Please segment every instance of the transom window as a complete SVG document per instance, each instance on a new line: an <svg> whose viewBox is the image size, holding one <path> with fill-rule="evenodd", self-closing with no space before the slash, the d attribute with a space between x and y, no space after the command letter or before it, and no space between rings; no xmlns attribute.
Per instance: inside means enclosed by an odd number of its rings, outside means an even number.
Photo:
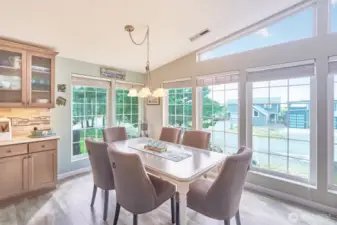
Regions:
<svg viewBox="0 0 337 225"><path fill-rule="evenodd" d="M184 130L188 130L192 129L192 88L170 88L172 89L168 89L168 125L171 127L178 127L183 129Z"/></svg>
<svg viewBox="0 0 337 225"><path fill-rule="evenodd" d="M337 0L331 0L330 15L330 21L331 31L333 32L337 32Z"/></svg>
<svg viewBox="0 0 337 225"><path fill-rule="evenodd" d="M203 52L199 54L199 61L208 60L214 58L233 54L270 46L288 42L302 39L312 37L314 33L313 26L314 19L313 14L313 8L311 7L283 19L267 27L263 28L256 32L243 36L236 40L226 43L208 51Z"/></svg>
<svg viewBox="0 0 337 225"><path fill-rule="evenodd" d="M139 101L138 97L129 97L128 94L129 91L126 89L116 89L116 121L118 126L125 127L129 138L134 138L139 136Z"/></svg>
<svg viewBox="0 0 337 225"><path fill-rule="evenodd" d="M72 139L73 145L72 152L72 156L79 156L87 153L85 145L85 138L91 138L95 139L98 138L102 138L102 129L107 126L107 108L108 88L99 88L87 86L77 85L72 85L72 125L73 135Z"/></svg>
<svg viewBox="0 0 337 225"><path fill-rule="evenodd" d="M254 166L260 168L309 179L311 154L310 147L310 126L311 104L310 91L311 77L296 78L279 80L256 82L252 83L252 109L254 113L252 117L252 147L254 152L253 161Z"/></svg>

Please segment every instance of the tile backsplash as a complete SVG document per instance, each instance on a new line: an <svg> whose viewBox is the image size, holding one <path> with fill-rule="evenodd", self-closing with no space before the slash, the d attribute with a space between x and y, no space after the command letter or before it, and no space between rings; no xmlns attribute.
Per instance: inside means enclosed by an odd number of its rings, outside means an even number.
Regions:
<svg viewBox="0 0 337 225"><path fill-rule="evenodd" d="M0 118L7 118L11 119L12 129L12 135L15 136L20 136L29 135L35 126L36 127L40 129L47 129L51 128L50 119L50 110L48 109L35 109L15 108L0 108Z"/></svg>

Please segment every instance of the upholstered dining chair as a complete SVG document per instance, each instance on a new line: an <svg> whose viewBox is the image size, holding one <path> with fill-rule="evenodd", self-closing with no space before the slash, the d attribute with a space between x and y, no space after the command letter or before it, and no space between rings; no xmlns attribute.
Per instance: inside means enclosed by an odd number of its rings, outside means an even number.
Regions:
<svg viewBox="0 0 337 225"><path fill-rule="evenodd" d="M178 143L180 142L181 130L182 129L177 128L167 127L163 127L160 135L159 140L168 142L173 143Z"/></svg>
<svg viewBox="0 0 337 225"><path fill-rule="evenodd" d="M112 128L107 128L103 129L103 136L104 142L109 143L117 141L121 141L129 139L128 138L125 127L110 127Z"/></svg>
<svg viewBox="0 0 337 225"><path fill-rule="evenodd" d="M132 213L133 213L133 225L137 225L138 222L137 215L149 212L155 209L168 200L171 199L171 215L172 223L175 223L175 197L176 189L174 185L157 177L147 174L140 158L136 153L127 153L119 152L113 144L110 144L108 148L108 153L114 176L114 180L117 200L115 216L114 221L114 225L116 225L119 217L120 207L122 207Z"/></svg>
<svg viewBox="0 0 337 225"><path fill-rule="evenodd" d="M187 195L187 203L188 207L197 212L214 219L223 220L225 225L230 225L230 219L235 216L237 225L241 225L239 209L239 206L247 174L252 158L252 150L246 147L241 147L236 155L228 156L224 163L220 173L214 182L204 179L197 180L190 185L190 189ZM178 214L179 204L177 204L177 212Z"/></svg>
<svg viewBox="0 0 337 225"><path fill-rule="evenodd" d="M95 200L97 189L97 187L105 191L104 209L103 220L106 220L107 216L109 196L109 190L115 189L114 181L110 163L107 152L107 147L108 147L107 143L103 142L97 142L86 138L85 142L89 157L92 170L94 184L91 203L90 207L93 207Z"/></svg>
<svg viewBox="0 0 337 225"><path fill-rule="evenodd" d="M201 131L185 131L183 136L182 145L184 145L197 148L208 150L209 149L210 141L211 134L209 132Z"/></svg>

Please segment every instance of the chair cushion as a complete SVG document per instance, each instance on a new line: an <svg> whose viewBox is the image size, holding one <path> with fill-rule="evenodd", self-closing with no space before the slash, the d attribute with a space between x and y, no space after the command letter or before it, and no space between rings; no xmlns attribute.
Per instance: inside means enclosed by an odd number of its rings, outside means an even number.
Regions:
<svg viewBox="0 0 337 225"><path fill-rule="evenodd" d="M205 201L207 193L212 184L212 182L208 180L204 179L200 179L190 184L189 191L187 194L187 206L192 209L202 214L207 215L206 210L205 212L206 207L205 206Z"/></svg>
<svg viewBox="0 0 337 225"><path fill-rule="evenodd" d="M169 199L174 195L176 191L176 187L172 184L158 177L148 174L151 181L155 189L157 195L156 198L156 207L160 206L163 203Z"/></svg>

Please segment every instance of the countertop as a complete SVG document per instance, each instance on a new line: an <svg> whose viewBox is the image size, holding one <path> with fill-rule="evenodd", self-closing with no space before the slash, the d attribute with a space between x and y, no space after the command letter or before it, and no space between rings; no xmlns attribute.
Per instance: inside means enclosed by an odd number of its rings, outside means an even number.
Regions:
<svg viewBox="0 0 337 225"><path fill-rule="evenodd" d="M35 142L43 141L52 140L60 139L60 136L55 135L53 136L37 138L31 138L27 136L22 136L12 137L12 140L8 141L0 141L0 146L2 146L18 144L28 143Z"/></svg>

